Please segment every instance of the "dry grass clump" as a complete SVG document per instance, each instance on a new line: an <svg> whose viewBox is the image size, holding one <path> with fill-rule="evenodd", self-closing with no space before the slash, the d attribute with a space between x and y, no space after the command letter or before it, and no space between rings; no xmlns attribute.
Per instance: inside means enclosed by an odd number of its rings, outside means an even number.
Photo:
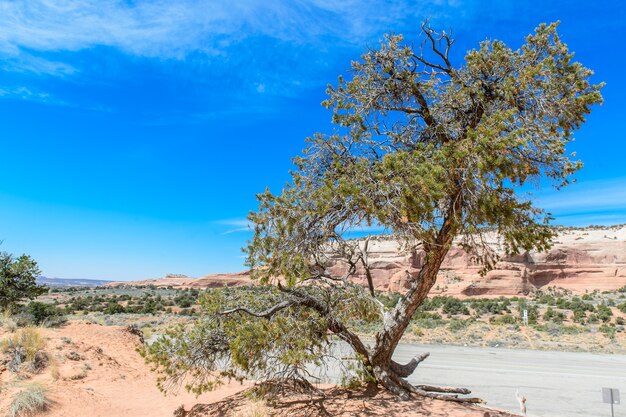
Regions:
<svg viewBox="0 0 626 417"><path fill-rule="evenodd" d="M32 416L40 412L46 411L49 407L51 403L47 396L47 392L46 388L39 384L31 383L15 395L10 407L8 417L21 417Z"/></svg>
<svg viewBox="0 0 626 417"><path fill-rule="evenodd" d="M245 405L234 414L234 417L268 417L268 408L264 400L249 400Z"/></svg>
<svg viewBox="0 0 626 417"><path fill-rule="evenodd" d="M18 323L13 317L10 310L9 309L5 309L0 317L0 322L3 328L7 331L12 333L16 331L18 328Z"/></svg>
<svg viewBox="0 0 626 417"><path fill-rule="evenodd" d="M46 354L42 350L45 345L45 341L39 329L35 327L27 327L20 330L0 341L0 351L10 356L8 364L9 369L15 372L19 369L22 364L28 363L31 371L36 372L42 369L46 366L48 358Z"/></svg>

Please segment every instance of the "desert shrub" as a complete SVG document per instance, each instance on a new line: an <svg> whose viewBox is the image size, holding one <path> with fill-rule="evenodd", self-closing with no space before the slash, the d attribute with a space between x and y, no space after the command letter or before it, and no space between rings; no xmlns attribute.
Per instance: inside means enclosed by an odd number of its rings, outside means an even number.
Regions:
<svg viewBox="0 0 626 417"><path fill-rule="evenodd" d="M47 397L46 389L41 385L32 383L27 386L15 396L10 406L9 416L14 417L31 416L37 413L42 412L47 410L50 404L50 401Z"/></svg>
<svg viewBox="0 0 626 417"><path fill-rule="evenodd" d="M35 373L40 371L45 368L48 362L48 355L42 350L45 344L44 340L38 328L28 327L18 331L0 342L0 350L9 356L7 366L11 371L16 372L24 365L28 371Z"/></svg>
<svg viewBox="0 0 626 417"><path fill-rule="evenodd" d="M401 294L396 292L391 292L389 293L381 293L377 294L377 298L385 307L390 308L394 308L401 296Z"/></svg>
<svg viewBox="0 0 626 417"><path fill-rule="evenodd" d="M0 317L0 322L3 328L7 331L12 333L16 331L18 327L17 321L15 319L12 315L10 310L6 308Z"/></svg>
<svg viewBox="0 0 626 417"><path fill-rule="evenodd" d="M446 325L446 321L442 319L441 315L436 313L422 312L418 312L415 317L415 321L418 327L427 329L431 329L441 327Z"/></svg>
<svg viewBox="0 0 626 417"><path fill-rule="evenodd" d="M609 325L605 323L600 326L599 330L611 339L615 339L616 329L614 326Z"/></svg>
<svg viewBox="0 0 626 417"><path fill-rule="evenodd" d="M45 342L39 330L34 327L26 327L9 336L0 342L0 349L5 353L16 350L23 350L25 359L28 361L33 360L37 351L41 350L45 346Z"/></svg>
<svg viewBox="0 0 626 417"><path fill-rule="evenodd" d="M616 324L619 325L625 325L626 323L626 321L621 317L617 317L616 320Z"/></svg>
<svg viewBox="0 0 626 417"><path fill-rule="evenodd" d="M526 310L528 314L528 324L532 325L537 323L539 315L538 307L535 305L529 305L526 299L518 299L518 305L519 319L523 321L523 311Z"/></svg>
<svg viewBox="0 0 626 417"><path fill-rule="evenodd" d="M451 315L455 315L462 314L467 315L469 314L469 310L461 300L451 297L446 297L442 307L442 311L446 314Z"/></svg>
<svg viewBox="0 0 626 417"><path fill-rule="evenodd" d="M605 323L606 323L610 321L613 314L611 308L607 306L602 304L597 306L597 315L598 319Z"/></svg>
<svg viewBox="0 0 626 417"><path fill-rule="evenodd" d="M104 314L117 314L124 313L127 311L126 310L123 306L116 302L110 301L112 302L109 302L104 310Z"/></svg>
<svg viewBox="0 0 626 417"><path fill-rule="evenodd" d="M517 323L517 319L513 316L508 314L504 314L504 315L493 317L490 319L490 323L497 325L508 325L515 324Z"/></svg>
<svg viewBox="0 0 626 417"><path fill-rule="evenodd" d="M585 323L586 318L586 314L585 311L579 310L574 310L573 313L573 320L574 322L582 324Z"/></svg>
<svg viewBox="0 0 626 417"><path fill-rule="evenodd" d="M33 317L33 323L37 325L47 324L48 325L55 325L65 321L61 310L53 305L34 301L29 303L26 309L27 313Z"/></svg>
<svg viewBox="0 0 626 417"><path fill-rule="evenodd" d="M470 318L466 320L452 319L450 322L448 326L449 330L455 332L464 330L468 328L475 320L474 318Z"/></svg>
<svg viewBox="0 0 626 417"><path fill-rule="evenodd" d="M543 319L546 321L550 321L557 324L562 324L565 319L566 318L564 313L562 312L557 311L553 310L550 306L548 308L544 314Z"/></svg>
<svg viewBox="0 0 626 417"><path fill-rule="evenodd" d="M503 312L510 313L511 300L501 297L497 299L480 298L470 301L470 306L478 315L485 314L500 314Z"/></svg>
<svg viewBox="0 0 626 417"><path fill-rule="evenodd" d="M617 307L621 312L626 314L626 302L624 303L620 303L622 304L617 305Z"/></svg>
<svg viewBox="0 0 626 417"><path fill-rule="evenodd" d="M264 401L260 400L249 400L245 405L234 414L234 417L265 417L269 415L268 408Z"/></svg>
<svg viewBox="0 0 626 417"><path fill-rule="evenodd" d="M552 306L556 306L556 300L554 296L541 292L537 292L534 297L534 301L539 304L544 304Z"/></svg>
<svg viewBox="0 0 626 417"><path fill-rule="evenodd" d="M411 331L414 336L419 337L423 336L424 334L424 333L420 327L416 325L412 325L411 327Z"/></svg>

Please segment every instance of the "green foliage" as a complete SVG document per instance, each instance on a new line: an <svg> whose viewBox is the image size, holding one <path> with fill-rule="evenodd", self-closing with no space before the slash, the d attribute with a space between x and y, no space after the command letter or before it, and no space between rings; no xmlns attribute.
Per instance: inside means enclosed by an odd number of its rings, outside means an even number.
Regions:
<svg viewBox="0 0 626 417"><path fill-rule="evenodd" d="M37 325L48 324L57 324L63 321L63 315L62 311L53 305L34 301L29 303L26 309L28 314L32 315L33 319L33 323Z"/></svg>
<svg viewBox="0 0 626 417"><path fill-rule="evenodd" d="M243 379L248 378L263 379L278 375L303 378L307 364L318 364L330 347L327 330L328 326L327 319L310 309L297 306L286 307L277 311L269 317L256 317L239 309L243 307L252 311L264 311L287 300L285 294L274 287L259 287L222 288L206 292L200 299L202 315L191 327L180 326L169 331L146 349L143 355L163 373L158 385L165 392L173 388L172 381L179 383L186 377L191 381L185 386L189 391L200 393L215 388L225 378ZM361 289L353 286L353 290L339 295L331 293L321 294L319 289L311 288L303 289L307 294L328 297L328 306L333 309L334 316L345 321L352 319L372 320L377 317L371 314L373 299L363 297ZM231 310L227 315L220 313Z"/></svg>
<svg viewBox="0 0 626 417"><path fill-rule="evenodd" d="M26 255L22 255L16 258L13 255L6 252L0 252L0 311L9 308L14 308L18 302L27 299L33 299L47 291L47 287L37 285L36 279L40 274L37 264L33 259Z"/></svg>
<svg viewBox="0 0 626 417"><path fill-rule="evenodd" d="M418 327L418 328L431 329L445 326L447 322L437 313L419 312L414 316L414 321Z"/></svg>
<svg viewBox="0 0 626 417"><path fill-rule="evenodd" d="M550 321L556 324L562 324L566 318L564 313L559 311L552 309L552 307L548 307L548 308L544 314L543 319L546 321Z"/></svg>
<svg viewBox="0 0 626 417"><path fill-rule="evenodd" d="M462 320L456 319L452 319L449 324L448 327L452 332L456 332L461 331L467 329L470 325L476 321L474 318L468 318L470 319Z"/></svg>
<svg viewBox="0 0 626 417"><path fill-rule="evenodd" d="M532 325L536 324L539 317L539 310L536 304L530 304L524 299L519 299L518 303L519 319L522 320L523 318L523 310L526 309L528 314L528 325Z"/></svg>
<svg viewBox="0 0 626 417"><path fill-rule="evenodd" d="M493 317L490 319L490 323L497 325L510 325L517 324L518 320L513 316L509 314L504 314L504 315Z"/></svg>
<svg viewBox="0 0 626 417"><path fill-rule="evenodd" d="M325 106L333 109L333 120L338 126L338 133L330 136L319 134L312 137L303 155L294 159L297 168L279 196L267 191L259 195L259 211L250 215L256 234L247 249L248 261L255 277L267 281L281 275L291 284L314 276L321 249L329 242L342 242L336 237L353 225L380 224L397 237L432 244L451 202L462 195L462 206L456 208L453 229L476 259L488 269L496 261L478 236L487 227L496 228L510 254L532 249L545 250L554 234L546 224L549 216L515 191L529 181L547 176L558 187L568 184L568 177L583 165L566 152L566 147L594 104L601 103L600 86L589 83L592 71L573 61L573 55L561 40L555 23L538 27L519 50L512 50L500 41L486 41L466 55L463 65L453 69L448 61L425 72L412 47L401 35L387 36L379 49L369 51L352 64L352 79L339 78L338 86L329 86Z"/></svg>
<svg viewBox="0 0 626 417"><path fill-rule="evenodd" d="M503 312L507 312L510 313L510 309L511 301L503 297L498 298L500 299L472 299L470 302L470 306L479 316L483 314L499 314Z"/></svg>
<svg viewBox="0 0 626 417"><path fill-rule="evenodd" d="M202 314L192 327L174 330L147 349L146 355L162 373L161 382L181 382L184 376L190 377L189 388L197 392L212 388L222 375L243 378L255 375L298 374L305 363L320 360L326 351L329 333L338 335L360 353L369 351L347 326L386 318L378 335L373 360L388 360L412 316L418 327L445 324L441 318L419 316L430 310L452 315L470 313L464 302L448 297L424 299L435 284L443 258L456 239L485 273L497 263L498 255L487 243L486 231L496 231L507 254L548 249L555 232L549 225L550 215L535 205L527 183L548 183L561 188L583 164L565 150L594 104L602 103L601 86L589 83L592 71L577 63L557 32L558 23L540 25L518 50L513 50L497 39L484 41L454 67L433 39L433 62L399 35L386 36L379 48L370 50L353 62L349 80L340 77L336 86L328 86L325 106L333 111L335 134L313 134L301 156L294 158L295 169L279 195L268 190L258 195L259 209L248 216L255 233L245 250L252 277L263 284L283 283L280 288L264 287L236 291L220 290L208 292L201 301ZM420 276L406 279L411 288L397 300L378 297L352 284L355 277L369 277L368 240L354 241L347 235L356 228L375 225L383 228L409 252L420 249L425 253ZM477 308L486 311L510 311L508 301L476 303ZM423 26L425 36L438 35L444 44L452 45L450 38ZM516 318L509 314L497 318L497 324L516 324ZM338 272L331 266L343 261L347 271Z"/></svg>
<svg viewBox="0 0 626 417"><path fill-rule="evenodd" d="M615 339L616 335L616 327L608 324L603 324L599 327L600 332L604 333L607 337L611 339Z"/></svg>
<svg viewBox="0 0 626 417"><path fill-rule="evenodd" d="M609 322L610 321L613 314L611 308L605 305L601 304L597 306L597 315L598 319L605 323Z"/></svg>

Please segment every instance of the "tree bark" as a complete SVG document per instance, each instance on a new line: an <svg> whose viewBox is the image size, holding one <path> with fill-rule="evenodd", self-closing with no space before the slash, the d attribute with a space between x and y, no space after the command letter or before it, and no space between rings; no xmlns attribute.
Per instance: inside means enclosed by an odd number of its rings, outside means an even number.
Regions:
<svg viewBox="0 0 626 417"><path fill-rule="evenodd" d="M444 388L427 390L418 388L410 384L404 379L413 373L419 363L429 355L422 355L415 358L405 365L400 365L392 360L392 356L411 319L434 285L441 265L451 246L456 232L456 221L461 210L461 194L459 190L451 196L450 204L443 224L433 242L425 246L426 258L424 265L412 282L410 287L391 312L385 315L383 322L383 329L377 333L375 345L369 357L369 364L373 370L374 376L383 386L403 399L408 399L411 393L429 396L434 398L443 397L451 401L473 402L478 399L466 399L438 394L432 394L432 391L452 393L469 393L468 389Z"/></svg>

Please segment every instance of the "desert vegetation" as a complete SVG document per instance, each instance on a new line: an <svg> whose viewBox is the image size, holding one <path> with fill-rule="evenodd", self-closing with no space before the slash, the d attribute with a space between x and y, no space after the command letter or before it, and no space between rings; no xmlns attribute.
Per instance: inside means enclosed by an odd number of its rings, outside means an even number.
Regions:
<svg viewBox="0 0 626 417"><path fill-rule="evenodd" d="M591 71L576 62L557 32L558 23L540 25L517 51L498 41L485 41L476 49L467 52L463 63L454 67L449 56L454 40L447 31L438 31L423 23L421 48L397 35L386 36L379 48L369 50L352 63L350 79L340 77L336 86L328 86L325 106L333 111L334 134L314 134L303 154L294 159L296 167L280 195L267 191L258 195L259 209L248 216L255 233L246 250L252 277L269 287L230 293L224 290L208 292L201 300L202 316L190 327L181 326L151 345L146 355L161 373L163 390L184 383L188 389L201 393L218 385L221 378L304 378L307 362L320 362L329 352L330 341L337 337L353 348L363 382L381 386L405 401L415 395L459 402L479 402L477 398L461 397L470 392L464 388L412 385L406 379L428 355L420 354L404 365L391 359L396 347L436 285L440 267L455 240L487 273L500 258L487 242L487 231L495 230L504 253L511 255L532 250L543 251L549 248L555 233L549 226L550 215L518 192L529 182L547 181L560 189L583 164L565 150L594 104L602 103L601 85L590 84ZM407 289L387 306L377 298L371 277L367 238L357 241L349 239L351 233L370 226L381 228L402 244L405 252L423 251L424 258L418 273L407 275ZM443 314L467 316L482 309L448 298L429 300ZM365 344L356 323L377 323L373 344ZM359 268L364 269L368 284L365 288L350 282ZM553 322L566 318L550 306L544 319ZM502 314L493 324L515 325L516 317ZM339 258L347 265L345 274L329 268ZM439 322L438 313L422 311L430 321ZM607 309L594 305L595 315L608 316ZM469 323L456 320L452 329L460 329ZM503 307L485 304L486 309Z"/></svg>

